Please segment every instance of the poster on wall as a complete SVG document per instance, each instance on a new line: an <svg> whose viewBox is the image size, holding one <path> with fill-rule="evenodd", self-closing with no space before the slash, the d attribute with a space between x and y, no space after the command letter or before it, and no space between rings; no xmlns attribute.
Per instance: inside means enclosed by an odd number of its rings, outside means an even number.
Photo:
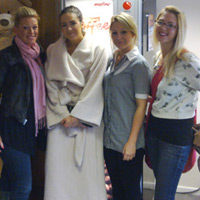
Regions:
<svg viewBox="0 0 200 200"><path fill-rule="evenodd" d="M84 30L88 33L90 33L102 44L109 48L110 48L110 38L109 34L110 20L113 14L113 1L111 0L104 1L88 0L65 0L65 6L68 6L73 5L79 8L81 11L83 15Z"/></svg>

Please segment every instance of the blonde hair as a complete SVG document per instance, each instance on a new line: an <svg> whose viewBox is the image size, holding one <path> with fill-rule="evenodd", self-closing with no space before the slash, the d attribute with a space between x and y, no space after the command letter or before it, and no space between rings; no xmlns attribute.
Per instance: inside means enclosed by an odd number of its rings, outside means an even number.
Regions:
<svg viewBox="0 0 200 200"><path fill-rule="evenodd" d="M132 32L133 33L135 37L134 38L134 45L135 45L138 39L138 33L137 26L132 16L124 12L122 12L118 15L116 15L111 18L110 33L111 31L111 29L114 22L118 22L124 26L127 30Z"/></svg>
<svg viewBox="0 0 200 200"><path fill-rule="evenodd" d="M183 47L186 35L186 21L184 13L174 6L168 5L170 6L167 6L163 9L161 11L158 15L156 19L157 21L162 16L164 12L168 12L172 13L176 16L177 20L177 34L175 38L173 46L169 52L164 59L164 76L169 78L170 77L173 75L175 66L175 62L179 59L187 60L186 59L184 56L185 49ZM154 30L153 35L154 41L154 45L158 46L159 42L156 36L156 28L154 24Z"/></svg>
<svg viewBox="0 0 200 200"><path fill-rule="evenodd" d="M33 17L37 19L39 22L40 18L39 15L37 13L34 9L24 6L23 6L19 8L18 9L15 14L14 18L14 22L15 26L18 26L20 22L20 21L22 18Z"/></svg>

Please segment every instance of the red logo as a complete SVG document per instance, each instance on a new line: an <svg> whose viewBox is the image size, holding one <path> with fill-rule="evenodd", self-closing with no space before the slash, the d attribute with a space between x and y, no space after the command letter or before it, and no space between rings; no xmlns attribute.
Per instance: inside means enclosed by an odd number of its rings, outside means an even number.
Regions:
<svg viewBox="0 0 200 200"><path fill-rule="evenodd" d="M85 30L89 31L90 29L91 33L93 33L94 29L97 28L99 30L108 30L110 26L108 22L106 22L102 23L100 19L100 17L93 17L89 18L84 18L83 22L84 20L84 22L83 26Z"/></svg>
<svg viewBox="0 0 200 200"><path fill-rule="evenodd" d="M95 3L94 6L110 6L110 3L106 3L105 2L101 3Z"/></svg>
<svg viewBox="0 0 200 200"><path fill-rule="evenodd" d="M128 1L127 1L123 3L123 7L125 10L129 10L131 7L132 6L130 2Z"/></svg>

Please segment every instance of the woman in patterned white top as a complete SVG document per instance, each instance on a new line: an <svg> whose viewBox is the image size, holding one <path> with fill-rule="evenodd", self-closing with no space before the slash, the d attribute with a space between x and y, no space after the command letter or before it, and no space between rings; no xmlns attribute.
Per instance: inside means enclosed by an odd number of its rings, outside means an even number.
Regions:
<svg viewBox="0 0 200 200"><path fill-rule="evenodd" d="M154 75L151 86L153 100L151 102L147 130L147 149L156 180L155 196L155 200L174 200L177 187L182 172L183 172L191 147L193 139L193 135L192 126L194 122L195 111L197 103L198 90L200 90L200 60L183 47L186 30L186 21L183 12L173 6L166 6L159 14L155 22L154 35L154 42L160 45L161 51L156 55L157 59Z"/></svg>

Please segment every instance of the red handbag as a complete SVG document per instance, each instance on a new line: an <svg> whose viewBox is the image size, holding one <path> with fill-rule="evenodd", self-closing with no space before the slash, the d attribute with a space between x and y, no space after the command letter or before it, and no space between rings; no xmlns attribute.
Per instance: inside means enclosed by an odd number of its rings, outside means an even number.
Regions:
<svg viewBox="0 0 200 200"><path fill-rule="evenodd" d="M196 162L196 151L192 146L190 153L186 164L182 173L185 173L191 170L195 164ZM152 168L149 156L148 155L147 153L145 156L145 161L147 165L151 170Z"/></svg>
<svg viewBox="0 0 200 200"><path fill-rule="evenodd" d="M196 160L196 151L194 147L192 147L190 151L190 153L186 164L184 168L183 173L185 173L191 170L195 164ZM195 110L194 124L196 124L197 110Z"/></svg>
<svg viewBox="0 0 200 200"><path fill-rule="evenodd" d="M184 168L183 173L185 173L191 170L195 164L196 160L196 151L192 146L190 153L186 164Z"/></svg>

